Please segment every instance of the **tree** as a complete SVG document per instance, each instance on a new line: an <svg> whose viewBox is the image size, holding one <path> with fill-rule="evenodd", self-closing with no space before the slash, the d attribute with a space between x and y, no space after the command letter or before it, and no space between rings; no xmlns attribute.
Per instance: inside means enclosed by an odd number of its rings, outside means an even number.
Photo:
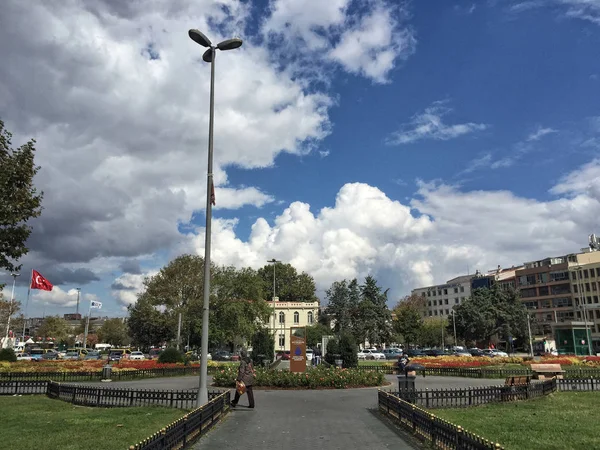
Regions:
<svg viewBox="0 0 600 450"><path fill-rule="evenodd" d="M313 348L317 346L322 341L322 337L330 334L330 329L322 324L317 324L306 327L306 342L307 348Z"/></svg>
<svg viewBox="0 0 600 450"><path fill-rule="evenodd" d="M72 333L68 322L64 319L58 316L47 316L44 320L39 328L38 327L37 335L41 337L45 340L48 338L53 338L57 343L66 342Z"/></svg>
<svg viewBox="0 0 600 450"><path fill-rule="evenodd" d="M424 307L425 301L420 296L410 295L399 301L394 310L396 316L393 327L396 332L401 336L404 343L408 346L417 343L420 335L423 324L422 315L422 311L426 309Z"/></svg>
<svg viewBox="0 0 600 450"><path fill-rule="evenodd" d="M33 139L15 150L11 148L11 133L4 128L4 122L0 120L0 268L10 272L18 271L22 265L15 264L23 256L29 252L26 243L31 233L32 229L28 222L32 218L38 217L41 213L41 202L43 193L36 190L33 180L40 167L34 164L35 143Z"/></svg>
<svg viewBox="0 0 600 450"><path fill-rule="evenodd" d="M341 358L343 361L343 368L354 368L358 366L358 347L354 338L350 333L342 333L339 339L339 351Z"/></svg>
<svg viewBox="0 0 600 450"><path fill-rule="evenodd" d="M443 318L426 318L423 322L419 333L418 342L422 345L428 347L441 347L443 338L446 333L445 329L449 323ZM444 344L446 341L444 338Z"/></svg>
<svg viewBox="0 0 600 450"><path fill-rule="evenodd" d="M364 284L360 286L360 302L358 306L358 316L355 321L354 332L355 337L358 342L365 342L367 339L371 345L384 343L390 341L392 337L392 326L391 313L387 305L387 293L389 289L382 292L375 279L370 275L365 278Z"/></svg>
<svg viewBox="0 0 600 450"><path fill-rule="evenodd" d="M296 269L290 264L279 263L275 263L275 293L281 301L312 302L317 300L315 283L313 278L305 272L298 274ZM257 273L262 281L262 290L269 301L273 296L273 264L268 264L259 269Z"/></svg>
<svg viewBox="0 0 600 450"><path fill-rule="evenodd" d="M255 332L252 341L252 360L255 366L260 366L263 364L262 360L265 359L272 362L274 358L274 339L268 328L261 328Z"/></svg>
<svg viewBox="0 0 600 450"><path fill-rule="evenodd" d="M511 337L517 339L518 342L524 342L528 334L527 327L527 310L519 298L518 292L514 290L505 290L494 284L491 288L480 288L474 290L469 298L460 305L454 307L457 335L466 341L471 342L481 341L492 342L498 339L507 340Z"/></svg>
<svg viewBox="0 0 600 450"><path fill-rule="evenodd" d="M94 333L95 334L88 334L86 342L86 346L92 348L94 348L97 343L99 342L98 335Z"/></svg>
<svg viewBox="0 0 600 450"><path fill-rule="evenodd" d="M121 346L128 345L130 340L128 333L128 327L121 318L106 319L97 332L98 339L103 343L111 344L113 346Z"/></svg>
<svg viewBox="0 0 600 450"><path fill-rule="evenodd" d="M0 330L2 334L1 337L3 339L9 317L11 317L10 326L10 330L17 331L22 331L24 316L21 314L17 316L15 315L20 311L21 303L18 301L3 300L2 293L0 290Z"/></svg>

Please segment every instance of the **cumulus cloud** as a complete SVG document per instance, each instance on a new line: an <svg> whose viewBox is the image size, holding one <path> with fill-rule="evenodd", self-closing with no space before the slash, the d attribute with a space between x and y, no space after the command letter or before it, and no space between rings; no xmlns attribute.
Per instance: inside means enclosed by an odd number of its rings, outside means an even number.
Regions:
<svg viewBox="0 0 600 450"><path fill-rule="evenodd" d="M259 268L274 256L314 276L321 296L333 281L374 274L384 287L391 287L390 304L413 288L441 282L476 269L487 271L499 265L506 267L521 264L525 261L576 251L585 245L586 237L597 225L596 219L600 213L600 161L596 160L569 174L551 190L552 194L573 194L575 198L561 197L547 201L539 201L518 196L508 191L462 191L453 185L419 182L415 197L406 205L391 199L381 189L361 183L349 183L340 188L333 206L313 212L307 203L293 202L271 224L263 217L255 221L249 238L245 241L236 235L237 220L216 220L213 229L213 260L218 263ZM197 235L190 235L185 248L203 254L204 238L202 228Z"/></svg>
<svg viewBox="0 0 600 450"><path fill-rule="evenodd" d="M51 291L34 290L31 296L35 303L61 307L76 307L77 303L77 289L71 289L66 291L55 285ZM79 309L80 313L84 314L85 305L89 305L89 301L97 301L98 299L96 294L82 293L80 296L80 307Z"/></svg>
<svg viewBox="0 0 600 450"><path fill-rule="evenodd" d="M320 59L323 63L334 62L348 72L367 77L375 82L384 83L388 81L388 74L395 66L397 61L407 59L415 50L416 40L414 31L405 24L407 12L403 5L383 0L372 0L365 2L367 7L351 0L333 0L329 1L313 0L270 0L271 15L262 23L262 31L265 37L278 39L279 46L282 38L286 44L284 54L292 44L296 50L309 54L308 59ZM301 41L302 45L298 49L296 41Z"/></svg>
<svg viewBox="0 0 600 450"><path fill-rule="evenodd" d="M538 126L538 128L528 136L526 140L529 141L535 141L540 140L543 136L554 133L557 133L557 130L553 129L554 128L544 127Z"/></svg>
<svg viewBox="0 0 600 450"><path fill-rule="evenodd" d="M568 18L578 19L588 21L600 26L600 0L528 0L526 1L519 1L509 5L508 10L513 13L519 13L542 7L554 6L558 7L561 15Z"/></svg>
<svg viewBox="0 0 600 450"><path fill-rule="evenodd" d="M443 118L453 111L452 109L446 106L447 101L436 101L422 112L414 115L410 122L403 124L398 131L394 132L387 140L387 144L394 145L409 144L420 140L429 139L445 141L478 131L482 131L488 128L487 124L469 122L457 124L448 124L444 123Z"/></svg>
<svg viewBox="0 0 600 450"><path fill-rule="evenodd" d="M136 303L137 299L137 295L143 291L143 283L145 278L155 276L158 271L147 271L149 272L135 274L131 273L125 273L115 279L111 287L112 291L112 295L123 308L124 310L128 306Z"/></svg>

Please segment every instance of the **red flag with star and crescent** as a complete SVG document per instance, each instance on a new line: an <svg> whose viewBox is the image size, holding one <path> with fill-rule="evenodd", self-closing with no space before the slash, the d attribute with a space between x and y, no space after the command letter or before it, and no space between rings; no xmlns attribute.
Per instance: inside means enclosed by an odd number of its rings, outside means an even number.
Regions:
<svg viewBox="0 0 600 450"><path fill-rule="evenodd" d="M32 270L31 289L37 289L41 290L50 291L53 289L53 285L38 272L36 270Z"/></svg>

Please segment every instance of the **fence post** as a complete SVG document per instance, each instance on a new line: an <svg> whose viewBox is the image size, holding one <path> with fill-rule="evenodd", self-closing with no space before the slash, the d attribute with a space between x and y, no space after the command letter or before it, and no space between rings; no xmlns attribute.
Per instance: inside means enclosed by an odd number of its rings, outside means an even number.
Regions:
<svg viewBox="0 0 600 450"><path fill-rule="evenodd" d="M187 428L187 423L188 417L186 414L183 419L184 423L183 424L183 443L182 448L185 448L187 443L187 433L188 435Z"/></svg>
<svg viewBox="0 0 600 450"><path fill-rule="evenodd" d="M97 400L96 405L99 406L101 405L101 399L102 389L97 389Z"/></svg>
<svg viewBox="0 0 600 450"><path fill-rule="evenodd" d="M434 448L436 447L437 439L437 428L435 420L435 416L432 414L429 415L430 423L432 424L431 431L432 447Z"/></svg>
<svg viewBox="0 0 600 450"><path fill-rule="evenodd" d="M134 398L134 392L132 389L130 392L130 406L134 405L133 404Z"/></svg>
<svg viewBox="0 0 600 450"><path fill-rule="evenodd" d="M19 387L19 383L21 382L17 381L15 383L15 390L14 395L17 395L18 393Z"/></svg>
<svg viewBox="0 0 600 450"><path fill-rule="evenodd" d="M72 399L72 403L75 404L76 397L77 391L77 386L73 386L73 392Z"/></svg>
<svg viewBox="0 0 600 450"><path fill-rule="evenodd" d="M426 389L425 395L426 401L426 408L429 408L429 389Z"/></svg>
<svg viewBox="0 0 600 450"><path fill-rule="evenodd" d="M458 450L462 448L462 437L461 432L462 434L462 428L461 426L457 426L455 434L455 449L457 449Z"/></svg>
<svg viewBox="0 0 600 450"><path fill-rule="evenodd" d="M172 409L173 405L174 399L174 394L173 390L171 390L170 395L170 406Z"/></svg>

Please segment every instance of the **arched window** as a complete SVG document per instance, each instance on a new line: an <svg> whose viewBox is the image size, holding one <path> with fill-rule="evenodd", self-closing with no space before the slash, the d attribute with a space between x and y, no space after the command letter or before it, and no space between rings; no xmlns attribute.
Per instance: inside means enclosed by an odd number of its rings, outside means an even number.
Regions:
<svg viewBox="0 0 600 450"><path fill-rule="evenodd" d="M279 323L281 324L285 324L285 314L284 312L280 312L279 315Z"/></svg>
<svg viewBox="0 0 600 450"><path fill-rule="evenodd" d="M295 311L297 312L294 312L294 324L299 324L299 312Z"/></svg>
<svg viewBox="0 0 600 450"><path fill-rule="evenodd" d="M314 320L312 311L309 311L307 314L307 320L308 324L313 324L313 320Z"/></svg>

